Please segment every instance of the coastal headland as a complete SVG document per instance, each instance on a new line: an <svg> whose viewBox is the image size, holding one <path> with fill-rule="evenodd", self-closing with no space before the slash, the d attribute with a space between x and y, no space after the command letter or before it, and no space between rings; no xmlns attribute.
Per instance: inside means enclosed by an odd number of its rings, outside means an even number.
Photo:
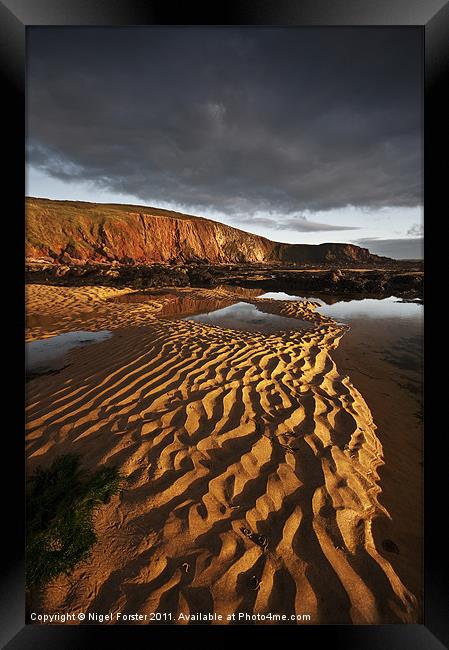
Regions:
<svg viewBox="0 0 449 650"><path fill-rule="evenodd" d="M44 374L29 374L27 385L26 436L27 472L50 465L57 456L75 452L88 472L113 464L126 479L126 488L95 513L96 542L89 557L70 576L62 575L30 599L35 612L57 611L68 617L74 606L88 615L142 621L159 622L170 613L179 625L207 619L212 623L261 619L267 625L285 614L288 622L377 624L420 621L421 614L420 575L416 565L418 515L411 524L396 490L393 498L394 467L385 473L387 501L383 500L384 436L389 454L401 433L391 437L386 421L380 434L369 405L378 403L360 392L336 352L349 327L318 312L319 303L306 297L293 300L263 298L264 291L294 291L296 296L325 295L328 303L338 299L396 296L404 301L422 300L423 265L418 261L395 262L346 243L311 246L279 244L212 221L151 208L27 199L26 336L29 343L72 332L110 332L109 338L70 350L60 367ZM250 331L195 321L191 315L223 309L245 303L260 315L283 317L281 331ZM404 441L401 472L418 465L420 445ZM403 401L395 383L390 383L391 398ZM413 494L419 495L419 475L413 483ZM395 542L385 536L401 538L401 556Z"/></svg>

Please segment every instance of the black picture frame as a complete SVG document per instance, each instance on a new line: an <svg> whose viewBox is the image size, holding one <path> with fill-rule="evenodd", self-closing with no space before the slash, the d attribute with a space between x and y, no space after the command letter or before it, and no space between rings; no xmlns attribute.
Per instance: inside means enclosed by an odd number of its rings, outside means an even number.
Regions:
<svg viewBox="0 0 449 650"><path fill-rule="evenodd" d="M24 238L24 176L25 56L26 28L35 25L206 25L394 26L419 26L424 30L425 48L425 124L424 137L425 221L437 219L443 205L443 169L440 162L446 155L442 135L446 129L447 106L444 102L444 78L448 65L449 3L442 0L238 0L211 4L200 11L193 4L158 0L0 0L0 70L2 74L3 131L10 141L4 144L3 155L7 165L4 195L5 218L14 224L13 239L8 248L13 253L7 267L11 281L6 298L14 315L7 345L23 351L24 299L24 259L21 254ZM6 566L1 575L0 612L0 643L10 650L32 648L77 650L106 644L109 640L120 646L132 647L137 638L158 648L160 644L187 643L193 633L210 633L207 642L225 645L246 631L240 626L222 626L211 628L152 626L150 631L144 626L25 625L24 552L24 449L19 423L24 421L23 374L20 370L12 374L8 389L19 398L6 405L11 424L5 424L4 436L8 436L7 457L2 460L12 471L4 488L3 513ZM444 571L445 543L445 507L437 503L437 497L446 493L445 483L447 456L446 432L438 426L433 405L445 395L435 395L436 386L426 387L425 440L425 556L424 623L419 625L347 626L288 626L281 629L304 647L329 641L333 647L390 650L437 649L449 646L449 617L447 575ZM426 233L426 293L436 278L437 243ZM426 314L426 351L432 349L427 334L428 318ZM260 626L250 632L265 633L266 627Z"/></svg>

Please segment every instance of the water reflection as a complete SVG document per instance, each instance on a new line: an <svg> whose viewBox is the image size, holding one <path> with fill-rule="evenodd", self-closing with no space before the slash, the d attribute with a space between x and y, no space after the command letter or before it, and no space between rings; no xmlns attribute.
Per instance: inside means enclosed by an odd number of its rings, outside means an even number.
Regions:
<svg viewBox="0 0 449 650"><path fill-rule="evenodd" d="M316 310L320 313L331 318L349 322L355 319L369 318L370 319L404 319L421 320L423 317L423 304L418 302L404 302L393 296L385 299L376 299L366 298L361 300L339 301L331 305L324 304Z"/></svg>
<svg viewBox="0 0 449 650"><path fill-rule="evenodd" d="M27 342L26 347L25 366L27 375L34 375L41 374L61 369L65 363L65 356L68 351L74 348L106 340L113 335L108 330L96 332L84 331L75 331L62 334L44 339Z"/></svg>
<svg viewBox="0 0 449 650"><path fill-rule="evenodd" d="M233 300L213 299L199 299L186 296L182 296L163 305L162 310L158 312L158 316L180 316L190 314L200 314L204 312L211 312L230 305L233 304Z"/></svg>
<svg viewBox="0 0 449 650"><path fill-rule="evenodd" d="M323 315L339 321L348 322L354 319L364 318L387 319L385 318L423 319L423 303L417 300L405 301L393 296L381 299L371 298L353 298L337 296L300 296L292 295L282 292L268 292L257 297L261 299L286 300L307 300L319 303L320 307L316 310Z"/></svg>
<svg viewBox="0 0 449 650"><path fill-rule="evenodd" d="M232 304L236 301L231 298L227 300L220 298L200 298L186 294L177 294L173 292L161 291L134 292L112 298L114 302L129 304L135 304L151 302L152 300L163 301L162 309L157 312L157 316L180 316L190 314L198 314L213 311Z"/></svg>
<svg viewBox="0 0 449 650"><path fill-rule="evenodd" d="M256 297L262 299L285 300L299 301L303 298L295 295L288 294L284 292L279 292L274 291L270 292L266 292Z"/></svg>
<svg viewBox="0 0 449 650"><path fill-rule="evenodd" d="M190 316L184 319L231 329L256 332L271 333L288 330L307 329L311 327L311 323L300 319L285 317L261 311L254 305L246 302L238 302L227 307L194 316Z"/></svg>
<svg viewBox="0 0 449 650"><path fill-rule="evenodd" d="M302 329L309 326L308 322L263 312L262 302L259 309L251 303L241 302L241 298L295 301L306 300L318 303L317 312L340 323L350 324L363 319L381 319L385 322L390 319L410 320L420 322L423 317L423 304L419 301L405 301L393 296L384 299L341 296L332 296L320 294L301 296L280 291L261 292L260 290L249 290L234 288L235 297L231 295L227 298L207 298L160 289L142 291L125 294L113 298L112 301L128 304L135 304L148 302L155 300L163 302L162 308L156 315L163 317L182 317L189 316L191 320L232 329L252 331L273 332L283 330ZM247 297L246 292L252 292Z"/></svg>

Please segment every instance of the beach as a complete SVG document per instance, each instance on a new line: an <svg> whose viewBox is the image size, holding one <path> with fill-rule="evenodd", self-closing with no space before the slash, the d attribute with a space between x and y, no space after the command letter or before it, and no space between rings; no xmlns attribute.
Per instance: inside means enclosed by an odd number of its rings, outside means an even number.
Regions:
<svg viewBox="0 0 449 650"><path fill-rule="evenodd" d="M168 291L145 301L119 301L135 289L93 286L69 287L31 284L26 286L27 338L28 342L76 330L112 332L109 339L69 351L62 369L28 380L26 394L26 443L27 473L48 465L60 454L77 453L88 471L114 464L127 478L124 490L96 512L95 525L98 541L89 557L69 576L60 576L32 599L34 611L82 612L96 614L143 615L137 622L192 624L196 614L212 615L208 623L247 622L244 615L311 616L301 624L356 624L421 622L419 558L391 552L382 542L393 534L405 539L419 524L420 510L411 524L407 523L414 499L420 499L419 467L410 500L403 504L398 486L420 453L419 445L412 446L398 476L394 465L401 455L401 442L382 419L380 403L370 398L370 383L353 371L343 352L348 328L317 312L314 302L259 299L261 291L235 288L175 289L188 312L188 301L207 300L211 306L231 304L237 299L258 304L262 311L309 322L309 329L270 334L234 330L176 318L176 304ZM145 621L145 614L173 614L170 620Z"/></svg>

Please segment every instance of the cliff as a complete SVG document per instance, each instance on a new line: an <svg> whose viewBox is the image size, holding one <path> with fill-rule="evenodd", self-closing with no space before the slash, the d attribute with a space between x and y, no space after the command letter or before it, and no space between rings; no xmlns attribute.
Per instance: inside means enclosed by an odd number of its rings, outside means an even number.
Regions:
<svg viewBox="0 0 449 650"><path fill-rule="evenodd" d="M208 219L156 208L127 205L64 201L35 198L26 198L26 257L30 259L46 259L58 262L114 262L136 264L202 262L213 263L278 262L312 263L373 262L386 259L370 254L368 250L353 245L331 243L316 245L290 244L279 243Z"/></svg>
<svg viewBox="0 0 449 650"><path fill-rule="evenodd" d="M317 245L275 243L272 253L273 258L282 262L305 262L314 264L340 262L371 262L387 259L385 258L371 254L368 249L359 247L353 244L325 243Z"/></svg>

